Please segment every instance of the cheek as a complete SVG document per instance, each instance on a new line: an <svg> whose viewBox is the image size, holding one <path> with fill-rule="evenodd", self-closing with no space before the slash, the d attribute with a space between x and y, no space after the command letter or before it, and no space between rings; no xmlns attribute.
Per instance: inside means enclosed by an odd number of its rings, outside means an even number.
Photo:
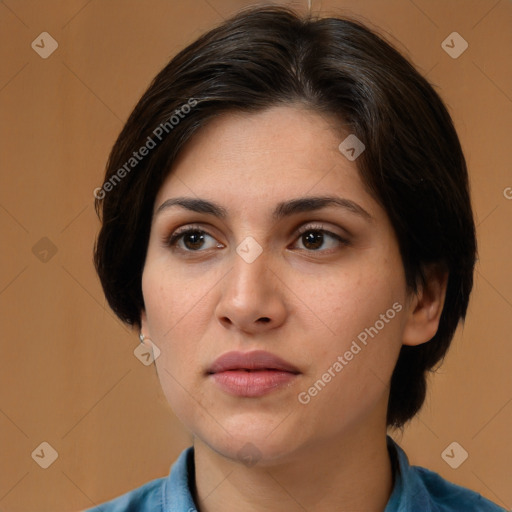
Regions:
<svg viewBox="0 0 512 512"><path fill-rule="evenodd" d="M403 289L400 271L395 274L382 272L382 267L369 267L347 274L339 274L334 278L325 282L321 293L310 294L308 304L315 305L323 315L324 331L328 335L314 338L319 341L305 348L312 363L301 388L303 400L309 400L308 418L319 417L325 418L323 427L328 431L336 431L342 424L360 420L362 416L382 402L401 347L402 318L404 309ZM325 411L340 411L336 417Z"/></svg>
<svg viewBox="0 0 512 512"><path fill-rule="evenodd" d="M179 379L177 361L182 361L189 356L186 350L191 348L189 344L179 343L179 339L176 334L187 317L187 294L175 293L182 288L179 277L174 273L167 272L153 265L145 268L142 280L142 286L147 322L146 330L153 343L160 349L160 356L155 360L160 379L168 379L172 376ZM168 384L174 387L172 377Z"/></svg>
<svg viewBox="0 0 512 512"><path fill-rule="evenodd" d="M322 320L327 332L332 336L344 338L351 338L376 322L381 314L386 314L396 301L403 305L404 295L404 285L399 272L394 274L391 267L380 269L376 266L369 265L362 267L356 267L337 273L333 273L320 280L315 279L315 287L303 282L304 289L303 293L306 305ZM389 313L394 317L394 310Z"/></svg>
<svg viewBox="0 0 512 512"><path fill-rule="evenodd" d="M155 342L159 340L162 344L175 339L174 333L190 318L196 316L198 311L202 309L207 299L207 291L214 283L214 279L210 279L207 273L199 277L188 276L183 272L172 269L164 262L153 261L145 268L142 279L142 289L150 333Z"/></svg>
<svg viewBox="0 0 512 512"><path fill-rule="evenodd" d="M310 359L314 362L311 377L318 378L330 369L344 378L334 379L337 383L342 381L344 390L355 388L350 394L360 397L363 389L369 392L368 399L373 394L379 394L383 384L389 381L400 350L405 296L405 283L401 261L398 255L392 253L384 255L380 252L359 259L357 264L347 265L339 272L323 278L316 287L310 287L307 301L308 305L322 321L324 337L310 350ZM330 390L335 394L343 392L335 385ZM333 369L335 362L341 363ZM343 361L337 360L340 355Z"/></svg>
<svg viewBox="0 0 512 512"><path fill-rule="evenodd" d="M195 282L184 278L177 273L153 266L144 270L142 285L147 321L147 329L151 339L159 348L160 354L155 363L160 384L167 401L174 413L183 424L189 424L191 415L200 413L194 405L196 401L189 399L192 391L197 401L198 399L196 386L191 381L198 367L197 346L197 332L200 328L197 315L202 305L200 290L195 291Z"/></svg>
<svg viewBox="0 0 512 512"><path fill-rule="evenodd" d="M145 269L142 280L142 285L147 321L147 330L150 337L160 350L160 355L155 362L163 389L171 405L180 400L184 389L191 389L197 384L191 380L198 378L201 362L200 344L211 318L211 297L208 291L212 289L218 280L206 273L195 277L169 269L166 264L158 265L153 264Z"/></svg>

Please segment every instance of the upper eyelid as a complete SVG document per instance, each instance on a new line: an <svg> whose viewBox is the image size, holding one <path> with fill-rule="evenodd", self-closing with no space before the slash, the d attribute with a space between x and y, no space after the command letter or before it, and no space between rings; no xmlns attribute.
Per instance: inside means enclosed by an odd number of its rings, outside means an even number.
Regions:
<svg viewBox="0 0 512 512"><path fill-rule="evenodd" d="M294 230L294 232L301 232L310 230L314 231L315 230L330 232L332 232L330 229L321 223L315 223L315 221L311 221L313 222L305 223L303 224ZM336 233L333 232L333 234L338 234Z"/></svg>

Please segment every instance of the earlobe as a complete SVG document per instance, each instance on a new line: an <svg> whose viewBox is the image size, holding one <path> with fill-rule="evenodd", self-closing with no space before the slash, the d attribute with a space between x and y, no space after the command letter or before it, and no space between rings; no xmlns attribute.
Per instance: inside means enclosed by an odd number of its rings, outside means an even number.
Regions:
<svg viewBox="0 0 512 512"><path fill-rule="evenodd" d="M147 326L147 318L145 310L142 310L140 314L140 333L144 334L146 336L148 335Z"/></svg>
<svg viewBox="0 0 512 512"><path fill-rule="evenodd" d="M430 341L435 335L437 331L445 300L448 280L448 270L437 264L431 264L424 268L425 278L425 284L420 285L417 292L412 298L408 312L408 316L403 333L403 345L415 346Z"/></svg>

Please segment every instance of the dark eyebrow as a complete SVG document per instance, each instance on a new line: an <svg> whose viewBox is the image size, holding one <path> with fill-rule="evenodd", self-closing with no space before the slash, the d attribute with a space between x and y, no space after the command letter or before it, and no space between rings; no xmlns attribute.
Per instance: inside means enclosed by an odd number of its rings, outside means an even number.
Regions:
<svg viewBox="0 0 512 512"><path fill-rule="evenodd" d="M274 221L300 213L314 211L330 206L337 206L363 218L368 221L372 221L373 217L369 213L356 203L348 199L335 196L313 196L309 197L298 198L279 203L276 207L272 215ZM155 215L166 209L176 205L188 210L201 213L206 213L224 219L229 215L225 208L214 202L203 199L186 197L169 198L161 204L156 211Z"/></svg>
<svg viewBox="0 0 512 512"><path fill-rule="evenodd" d="M227 210L221 206L213 202L207 200L187 197L178 197L174 198L168 199L161 204L156 211L155 215L159 214L162 211L175 205L191 211L210 214L223 219L227 217Z"/></svg>
<svg viewBox="0 0 512 512"><path fill-rule="evenodd" d="M363 218L368 221L372 221L373 217L364 209L359 205L351 200L335 196L310 196L291 200L284 202L278 204L273 213L273 219L276 220L299 213L318 210L330 206L337 206Z"/></svg>

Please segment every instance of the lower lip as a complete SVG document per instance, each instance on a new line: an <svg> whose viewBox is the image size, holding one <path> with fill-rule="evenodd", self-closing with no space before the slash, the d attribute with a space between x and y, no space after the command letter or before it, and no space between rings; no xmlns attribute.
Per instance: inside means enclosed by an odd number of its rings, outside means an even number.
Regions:
<svg viewBox="0 0 512 512"><path fill-rule="evenodd" d="M248 397L259 397L281 388L285 387L290 384L297 375L286 371L272 370L245 371L243 370L230 370L213 374L211 376L218 385L226 392L235 396Z"/></svg>

